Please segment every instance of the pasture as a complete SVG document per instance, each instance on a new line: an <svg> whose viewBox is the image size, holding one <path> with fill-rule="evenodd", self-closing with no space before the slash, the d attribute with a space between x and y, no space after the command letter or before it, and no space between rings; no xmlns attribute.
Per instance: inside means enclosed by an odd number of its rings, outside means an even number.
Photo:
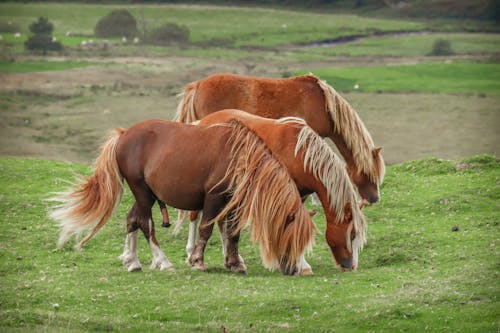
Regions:
<svg viewBox="0 0 500 333"><path fill-rule="evenodd" d="M116 215L80 254L69 246L62 251L54 251L58 229L46 216L48 192L61 190L74 172L88 174L90 170L86 165L32 159L4 158L0 160L2 197L1 254L2 286L0 290L2 303L1 320L2 331L181 331L220 332L223 325L231 332L306 332L384 331L388 330L478 332L495 331L498 327L498 215L500 162L491 156L481 156L457 162L427 159L389 167L382 191L383 198L380 205L364 209L369 222L368 245L361 253L359 271L352 273L343 273L334 268L330 252L324 241L324 217L321 211L314 219L319 229L313 251L307 257L316 274L308 277L288 277L262 268L257 246L252 245L246 233L241 242L241 252L248 266L248 275L242 276L227 272L223 267L219 238L215 232L209 243L206 260L208 273L193 271L185 262L186 228L175 238L169 229L159 228L157 236L170 261L175 264L175 272L152 271L148 267L152 255L144 238L139 239L139 257L145 268L143 273L129 274L117 258L123 249L124 235L124 217L132 202L128 191ZM161 218L156 210L157 228Z"/></svg>
<svg viewBox="0 0 500 333"><path fill-rule="evenodd" d="M0 245L0 331L5 332L33 331L62 332L103 331L132 332L312 332L366 332L411 331L496 332L500 328L498 235L500 191L500 141L499 26L486 21L435 20L431 21L383 16L377 12L313 12L279 9L189 5L124 5L28 3L0 3L0 22L11 21L20 26L21 38L4 32L0 41ZM62 251L54 251L59 229L46 215L50 193L63 190L75 173L88 174L99 145L110 129L127 126L147 118L172 119L184 84L218 72L280 77L312 72L328 82L354 106L383 154L388 166L380 203L364 209L368 223L368 244L361 253L359 270L345 274L334 268L332 256L324 240L325 220L322 210L307 203L308 208L319 210L314 220L319 229L313 251L306 256L316 274L305 277L289 277L263 269L258 250L245 231L239 247L248 267L248 276L237 275L224 269L218 232L214 231L206 252L207 273L194 272L185 262L186 225L178 236L161 227L160 212L154 209L158 240L175 269L174 273L149 270L152 254L144 237L139 238L139 257L145 271L129 274L117 258L122 253L125 236L124 218L133 201L128 189L114 218L93 238L82 253L74 251L69 243ZM169 21L185 25L191 30L189 45L161 47L113 40L110 48L84 49L79 44L91 38L97 19L118 8L128 8L140 24L152 28ZM30 23L43 14L55 24L54 34L67 48L61 53L44 56L25 52L22 45ZM429 55L435 39L448 39L455 54L441 57ZM338 44L321 44L353 35L361 38ZM171 220L177 214L170 209Z"/></svg>

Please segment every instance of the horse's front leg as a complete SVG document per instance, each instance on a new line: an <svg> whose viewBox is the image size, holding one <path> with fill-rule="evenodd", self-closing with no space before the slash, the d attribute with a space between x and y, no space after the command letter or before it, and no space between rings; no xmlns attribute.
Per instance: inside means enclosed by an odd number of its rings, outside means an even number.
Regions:
<svg viewBox="0 0 500 333"><path fill-rule="evenodd" d="M302 254L299 258L297 262L297 269L299 274L302 275L312 275L313 273L312 268L306 260L304 254Z"/></svg>
<svg viewBox="0 0 500 333"><path fill-rule="evenodd" d="M224 234L225 242L224 241L225 249L225 267L230 270L239 273L246 274L247 268L242 257L239 255L238 246L239 241L240 237L240 232L234 232L234 227L235 223L229 224L224 222L224 225L219 224L221 235Z"/></svg>
<svg viewBox="0 0 500 333"><path fill-rule="evenodd" d="M196 245L197 240L198 236L198 226L200 222L201 218L201 214L196 214L196 216L190 213L190 215L188 239L186 246L187 257L187 261L189 264L189 259Z"/></svg>
<svg viewBox="0 0 500 333"><path fill-rule="evenodd" d="M151 264L151 268L154 269L163 270L168 269L173 270L173 264L169 261L164 253L161 249L157 240L155 236L155 230L153 221L151 217L147 220L147 227L141 224L141 229L148 240L152 251L153 259Z"/></svg>
<svg viewBox="0 0 500 333"><path fill-rule="evenodd" d="M227 201L224 195L213 193L209 193L205 197L201 221L198 230L198 240L194 249L188 259L188 263L195 269L202 271L206 271L207 269L204 260L204 254L206 245L212 233L214 224L212 221L222 209L227 202Z"/></svg>
<svg viewBox="0 0 500 333"><path fill-rule="evenodd" d="M203 214L198 230L198 239L195 246L191 252L188 258L188 262L192 267L194 269L202 271L208 271L204 262L204 255L206 244L212 233L213 229L213 224L207 219L205 214ZM196 223L190 222L190 232L191 230L191 226ZM191 237L191 231L190 233L190 239Z"/></svg>

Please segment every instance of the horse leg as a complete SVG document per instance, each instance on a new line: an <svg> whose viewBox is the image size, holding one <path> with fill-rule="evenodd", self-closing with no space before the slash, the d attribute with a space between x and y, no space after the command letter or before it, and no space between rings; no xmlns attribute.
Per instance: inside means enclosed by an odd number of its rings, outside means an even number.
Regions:
<svg viewBox="0 0 500 333"><path fill-rule="evenodd" d="M198 236L199 238L194 248L191 253L191 254L188 258L188 263L195 269L202 271L206 271L207 269L204 263L204 253L206 245L212 233L213 229L213 223L210 223L210 220L206 219L204 213L203 215L198 230Z"/></svg>
<svg viewBox="0 0 500 333"><path fill-rule="evenodd" d="M190 213L189 229L188 238L188 239L186 247L187 257L187 261L189 264L189 259L196 245L198 233L198 226L200 222L201 216L199 213L193 220L191 215Z"/></svg>
<svg viewBox="0 0 500 333"><path fill-rule="evenodd" d="M195 269L203 271L207 270L206 266L204 263L204 253L206 245L212 233L214 224L210 221L216 217L222 208L226 203L225 197L215 193L211 193L206 195L204 203L203 213L199 227L198 234L199 238L194 249L188 259L189 264Z"/></svg>
<svg viewBox="0 0 500 333"><path fill-rule="evenodd" d="M304 255L302 254L299 258L297 264L297 269L300 275L313 275L312 267L309 264L306 260Z"/></svg>
<svg viewBox="0 0 500 333"><path fill-rule="evenodd" d="M127 234L125 242L124 252L119 257L129 272L141 271L142 269L141 265L138 259L137 250L137 234L139 226L136 219L137 204L136 202L128 214L127 219Z"/></svg>
<svg viewBox="0 0 500 333"><path fill-rule="evenodd" d="M171 226L169 219L168 212L165 203L159 200L157 200L163 219L162 227L166 227L167 228Z"/></svg>
<svg viewBox="0 0 500 333"><path fill-rule="evenodd" d="M226 226L224 231L226 240L225 259L225 267L230 270L239 273L246 274L247 268L242 257L240 255L238 251L238 245L240 237L240 232L234 232L235 223L228 226L226 222Z"/></svg>
<svg viewBox="0 0 500 333"><path fill-rule="evenodd" d="M159 244L155 236L155 230L151 210L154 203L155 199L149 188L143 183L139 183L129 182L129 185L136 199L136 204L135 217L136 223L143 233L150 245L153 257L151 268L154 269L164 270L173 268L173 266L160 248Z"/></svg>

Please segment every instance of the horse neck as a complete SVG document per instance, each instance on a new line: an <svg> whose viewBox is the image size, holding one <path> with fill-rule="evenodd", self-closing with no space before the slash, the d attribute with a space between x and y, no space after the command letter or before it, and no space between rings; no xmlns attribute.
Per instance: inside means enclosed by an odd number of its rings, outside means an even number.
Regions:
<svg viewBox="0 0 500 333"><path fill-rule="evenodd" d="M338 150L343 157L346 163L349 167L350 168L357 165L352 151L348 146L344 136L338 133L334 132L335 133L331 133L330 138L335 144Z"/></svg>
<svg viewBox="0 0 500 333"><path fill-rule="evenodd" d="M329 199L328 191L324 185L320 182L318 180L318 184L316 187L315 191L323 207L324 212L327 224L328 223L337 223L339 214L333 209Z"/></svg>

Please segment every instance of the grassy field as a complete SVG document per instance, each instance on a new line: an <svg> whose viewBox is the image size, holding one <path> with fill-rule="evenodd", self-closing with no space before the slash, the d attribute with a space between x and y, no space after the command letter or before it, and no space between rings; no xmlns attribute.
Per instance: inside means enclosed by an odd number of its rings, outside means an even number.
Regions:
<svg viewBox="0 0 500 333"><path fill-rule="evenodd" d="M152 271L148 267L151 257L146 241L141 238L139 242L139 256L145 267L144 272L132 274L125 271L117 257L121 252L125 233L122 221L132 202L130 192L126 194L117 214L90 243L82 254L68 247L61 251L54 251L58 228L46 217L47 199L50 192L63 189L74 173L89 173L89 168L83 165L30 159L0 158L1 204L0 255L2 283L0 287L0 327L3 332L24 331L74 332L87 331L119 331L220 332L222 326L233 332L358 332L411 331L496 332L499 328L499 262L498 241L500 189L500 161L485 155L458 162L433 159L426 159L389 167L382 191L382 203L364 210L369 223L368 245L361 254L359 271L352 273L341 273L335 269L323 236L324 218L321 212L314 219L320 230L313 251L308 258L316 274L310 277L287 277L265 270L261 265L257 246L251 244L246 232L241 242L241 252L249 267L247 276L236 275L223 270L219 237L214 234L207 251L208 274L192 271L184 262L185 232L174 238L169 230L159 228L158 237L168 257L176 266L175 272ZM155 211L155 220L160 221L159 212Z"/></svg>
<svg viewBox="0 0 500 333"><path fill-rule="evenodd" d="M500 94L500 63L482 63L445 61L447 62L430 62L412 65L337 68L327 69L314 69L313 73L327 81L339 91L351 91L356 90L368 92L399 92L434 93L469 93ZM297 73L304 73L308 71L301 71Z"/></svg>

